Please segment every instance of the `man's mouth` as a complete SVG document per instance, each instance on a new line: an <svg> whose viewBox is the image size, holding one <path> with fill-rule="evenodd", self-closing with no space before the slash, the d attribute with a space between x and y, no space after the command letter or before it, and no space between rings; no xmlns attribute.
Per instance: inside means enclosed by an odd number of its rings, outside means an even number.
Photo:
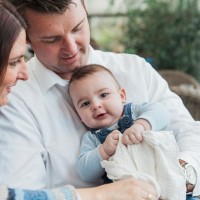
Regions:
<svg viewBox="0 0 200 200"><path fill-rule="evenodd" d="M70 56L62 56L61 58L67 65L68 63L68 65L73 63L77 61L78 59L78 53L74 55L69 57Z"/></svg>

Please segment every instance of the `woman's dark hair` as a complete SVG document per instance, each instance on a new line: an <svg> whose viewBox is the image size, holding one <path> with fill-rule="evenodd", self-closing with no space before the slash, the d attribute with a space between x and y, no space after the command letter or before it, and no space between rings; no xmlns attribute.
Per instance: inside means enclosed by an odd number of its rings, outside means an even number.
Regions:
<svg viewBox="0 0 200 200"><path fill-rule="evenodd" d="M22 29L26 29L26 25L23 19L16 10L14 6L6 0L0 0L0 82L1 84L3 80L6 72L10 53L14 43L19 35Z"/></svg>

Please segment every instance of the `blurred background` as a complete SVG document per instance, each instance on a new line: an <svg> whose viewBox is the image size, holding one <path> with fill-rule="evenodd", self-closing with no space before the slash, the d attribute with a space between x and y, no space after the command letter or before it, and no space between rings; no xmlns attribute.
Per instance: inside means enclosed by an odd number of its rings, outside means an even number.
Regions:
<svg viewBox="0 0 200 200"><path fill-rule="evenodd" d="M91 43L94 48L108 51L132 53L138 54L146 59L156 70L169 69L183 71L191 75L200 82L200 0L117 0L108 0L104 1L96 0L86 0L86 5L88 12L91 31Z"/></svg>
<svg viewBox="0 0 200 200"><path fill-rule="evenodd" d="M115 0L108 0L104 1L96 0L85 0L88 14L91 32L91 45L96 49L117 52L134 53L146 59L159 73L168 83L171 90L181 97L183 102L195 120L200 120L200 33L200 0Z"/></svg>

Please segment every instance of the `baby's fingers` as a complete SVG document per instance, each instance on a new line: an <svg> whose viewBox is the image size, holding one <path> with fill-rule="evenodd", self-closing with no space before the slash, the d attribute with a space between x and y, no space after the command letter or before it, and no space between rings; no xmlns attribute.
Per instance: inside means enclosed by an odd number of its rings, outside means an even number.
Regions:
<svg viewBox="0 0 200 200"><path fill-rule="evenodd" d="M119 136L120 132L117 130L115 130L111 132L111 137L116 140L119 140Z"/></svg>
<svg viewBox="0 0 200 200"><path fill-rule="evenodd" d="M133 133L125 134L123 135L122 139L122 143L126 145L135 144L137 144L143 141L141 140L143 139L141 133L137 132L135 133L131 132Z"/></svg>

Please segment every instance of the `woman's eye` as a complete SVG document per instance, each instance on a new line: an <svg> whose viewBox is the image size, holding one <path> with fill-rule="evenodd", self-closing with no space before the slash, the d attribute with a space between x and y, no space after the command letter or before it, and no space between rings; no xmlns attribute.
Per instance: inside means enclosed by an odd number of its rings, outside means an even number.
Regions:
<svg viewBox="0 0 200 200"><path fill-rule="evenodd" d="M8 64L12 67L14 67L19 63L21 62L18 60L10 63Z"/></svg>

